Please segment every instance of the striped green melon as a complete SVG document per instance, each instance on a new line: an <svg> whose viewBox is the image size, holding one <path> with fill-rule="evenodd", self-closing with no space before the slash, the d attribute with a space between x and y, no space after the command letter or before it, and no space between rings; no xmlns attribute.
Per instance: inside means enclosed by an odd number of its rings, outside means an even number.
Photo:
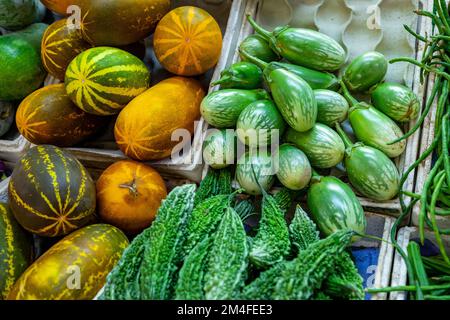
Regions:
<svg viewBox="0 0 450 320"><path fill-rule="evenodd" d="M15 217L22 227L36 235L55 237L65 235L91 222L94 217L96 206L96 197L95 184L87 171L73 155L57 147L46 145L31 148L23 157L17 165L11 177L8 190L11 209Z"/></svg>
<svg viewBox="0 0 450 320"><path fill-rule="evenodd" d="M281 183L286 187L292 190L302 190L309 184L312 174L311 166L309 160L303 152L291 144L284 144L279 147L279 151L275 154L274 158L278 160L278 164L276 174Z"/></svg>
<svg viewBox="0 0 450 320"><path fill-rule="evenodd" d="M283 135L286 126L282 116L275 105L271 100L259 100L246 107L239 116L237 124L237 135L241 142L251 147L264 146L279 142L279 138Z"/></svg>
<svg viewBox="0 0 450 320"><path fill-rule="evenodd" d="M20 226L15 219L7 204L0 203L0 300L5 299L16 281L26 269L31 262L32 254L32 239Z"/></svg>
<svg viewBox="0 0 450 320"><path fill-rule="evenodd" d="M236 178L241 187L245 190L245 192L251 195L258 195L262 194L262 187L265 191L269 191L275 181L275 169L273 165L272 158L268 152L252 149L241 156L237 162L236 173Z"/></svg>
<svg viewBox="0 0 450 320"><path fill-rule="evenodd" d="M107 116L119 113L131 100L148 89L150 82L150 72L142 61L128 52L116 48L106 47L96 47L83 52L76 57L69 65L66 71L65 82L68 95L77 106L88 113Z"/></svg>
<svg viewBox="0 0 450 320"><path fill-rule="evenodd" d="M317 121L328 126L333 127L337 123L341 123L347 119L349 109L349 105L346 99L340 94L330 90L322 89L314 90L315 99L317 103L318 111Z"/></svg>
<svg viewBox="0 0 450 320"><path fill-rule="evenodd" d="M309 131L300 133L290 128L287 132L286 137L286 141L292 143L305 153L310 161L312 166L319 168L330 168L335 166L343 160L345 151L345 146L339 135L333 130L327 126L319 123L318 123Z"/></svg>
<svg viewBox="0 0 450 320"><path fill-rule="evenodd" d="M210 129L206 138L203 145L203 156L205 163L215 169L222 169L232 164L234 164L236 147L236 136L234 130L230 129Z"/></svg>

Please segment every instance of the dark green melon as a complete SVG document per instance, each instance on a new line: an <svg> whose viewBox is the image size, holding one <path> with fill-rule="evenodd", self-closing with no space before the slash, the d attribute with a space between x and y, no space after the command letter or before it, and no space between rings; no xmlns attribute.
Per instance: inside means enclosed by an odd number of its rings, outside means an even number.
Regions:
<svg viewBox="0 0 450 320"><path fill-rule="evenodd" d="M93 220L96 206L96 197L95 184L87 171L77 159L69 153L57 147L46 145L31 148L20 161L12 174L9 186L9 192L10 206L18 222L27 230L38 235L52 237L65 235L87 224Z"/></svg>

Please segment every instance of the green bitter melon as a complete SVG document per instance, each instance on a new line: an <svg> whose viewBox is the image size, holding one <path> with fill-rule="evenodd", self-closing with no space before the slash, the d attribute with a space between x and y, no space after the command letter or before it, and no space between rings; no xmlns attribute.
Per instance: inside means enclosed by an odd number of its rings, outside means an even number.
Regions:
<svg viewBox="0 0 450 320"><path fill-rule="evenodd" d="M294 217L289 226L289 232L293 250L294 255L303 250L307 249L308 246L320 240L319 232L315 224L309 217L305 211L298 205L296 209Z"/></svg>
<svg viewBox="0 0 450 320"><path fill-rule="evenodd" d="M186 236L186 224L192 212L195 192L195 185L184 185L174 189L163 202L158 211L157 216L150 229L150 245L146 246L144 254L144 259L141 266L140 286L142 295L142 299L155 300L164 300L171 299L177 279L177 272L180 265L184 258L185 251L183 249Z"/></svg>
<svg viewBox="0 0 450 320"><path fill-rule="evenodd" d="M200 204L207 199L217 195L226 194L232 193L232 177L230 169L228 168L217 170L210 168L205 178L201 183L196 193L194 203L194 207Z"/></svg>

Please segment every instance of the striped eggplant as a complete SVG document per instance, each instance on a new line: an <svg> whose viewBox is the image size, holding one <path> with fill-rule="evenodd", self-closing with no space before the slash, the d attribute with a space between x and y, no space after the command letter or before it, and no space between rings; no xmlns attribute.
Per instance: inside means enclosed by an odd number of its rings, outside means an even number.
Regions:
<svg viewBox="0 0 450 320"><path fill-rule="evenodd" d="M304 80L310 85L312 89L328 89L332 90L339 87L339 81L335 75L331 73L323 72L311 69L293 64L282 62L278 62L276 61L268 63L262 60L257 57L241 51L240 53L241 57L244 57L246 61L249 61L258 66L263 70L269 70L266 72L270 72L277 69L284 69L290 71L300 77Z"/></svg>
<svg viewBox="0 0 450 320"><path fill-rule="evenodd" d="M414 119L416 119L419 113L420 103L414 92L409 88L403 85L395 83L382 83L376 87L371 96L373 106L394 120L400 122L408 122Z"/></svg>
<svg viewBox="0 0 450 320"><path fill-rule="evenodd" d="M359 102L352 97L344 84L342 87L344 95L350 104L351 108L349 112L349 120L357 139L367 145L378 149L385 153L388 157L393 158L400 156L404 151L406 147L406 141L404 140L391 144L394 141L402 137L403 133L400 127L392 120L387 116L372 106L364 102Z"/></svg>
<svg viewBox="0 0 450 320"><path fill-rule="evenodd" d="M361 234L365 233L366 226L367 224L363 209L353 190L346 184L339 179L331 176L327 177L323 177L313 172L310 188L307 195L307 203L312 217L323 234L328 236L339 230L346 229L351 229Z"/></svg>
<svg viewBox="0 0 450 320"><path fill-rule="evenodd" d="M290 127L300 132L304 132L310 130L316 122L317 116L317 105L312 88L301 78L289 71L282 69L277 69L270 72L267 68L264 72L266 81L272 93L273 98L277 106L283 117Z"/></svg>
<svg viewBox="0 0 450 320"><path fill-rule="evenodd" d="M236 168L236 178L241 187L245 190L245 192L251 195L262 195L262 187L265 191L269 191L275 181L275 172L271 155L267 152L254 149L251 150L242 155L238 161Z"/></svg>
<svg viewBox="0 0 450 320"><path fill-rule="evenodd" d="M270 43L272 49L281 56L291 62L305 67L321 71L335 71L341 68L346 59L346 53L340 44L330 37L319 32L307 29L295 28L291 28L287 26L277 28L272 32L265 30L254 21L250 15L247 15L248 20L257 33Z"/></svg>
<svg viewBox="0 0 450 320"><path fill-rule="evenodd" d="M317 123L312 130L304 133L301 133L291 129L288 130L285 136L286 141L292 143L305 153L313 167L322 168L330 168L335 166L341 162L344 158L345 146L342 140L334 130L323 124Z"/></svg>
<svg viewBox="0 0 450 320"><path fill-rule="evenodd" d="M252 63L248 62L239 62L234 64L229 68L222 71L220 79L212 83L212 86L219 85L221 89L249 89L247 90L262 88L263 78L262 70L256 65Z"/></svg>
<svg viewBox="0 0 450 320"><path fill-rule="evenodd" d="M251 147L272 145L272 142L279 143L279 138L283 135L286 126L282 116L275 105L271 100L260 100L251 104L244 109L240 115L237 122L237 130L236 132L239 139L242 143Z"/></svg>
<svg viewBox="0 0 450 320"><path fill-rule="evenodd" d="M360 194L373 200L382 201L390 200L396 196L400 187L400 176L397 168L391 159L379 150L360 143L353 144L338 124L337 129L347 148L344 162L348 177L352 185Z"/></svg>
<svg viewBox="0 0 450 320"><path fill-rule="evenodd" d="M385 56L380 53L371 51L373 52L367 52L355 58L346 69L343 78L343 80L348 88L352 91L362 92L367 90L379 83L383 81L386 75L388 67L388 62Z"/></svg>
<svg viewBox="0 0 450 320"><path fill-rule="evenodd" d="M270 99L269 94L263 89L250 90L236 89L223 89L225 90L215 91L206 96L202 101L200 109L202 115L209 124L217 128L230 128L235 127L239 116L244 109L251 103L259 100Z"/></svg>
<svg viewBox="0 0 450 320"><path fill-rule="evenodd" d="M320 89L314 91L314 93L318 108L318 114L317 121L331 127L333 127L336 123L340 123L346 120L348 115L349 105L346 99L341 95L333 91L329 90L324 90Z"/></svg>
<svg viewBox="0 0 450 320"><path fill-rule="evenodd" d="M236 136L234 130L230 129L210 129L207 136L204 141L203 146L203 158L206 164L210 166L215 169L222 169L234 163L236 148Z"/></svg>
<svg viewBox="0 0 450 320"><path fill-rule="evenodd" d="M309 160L303 152L291 144L284 144L279 147L278 152L273 156L278 158L278 165L276 169L276 173L277 177L282 184L289 189L294 190L302 190L309 184L312 174L311 166Z"/></svg>
<svg viewBox="0 0 450 320"><path fill-rule="evenodd" d="M243 61L251 61L246 58L246 55L254 56L261 60L265 62L270 62L279 60L279 56L271 49L269 43L261 36L257 34L252 34L245 39L240 45L239 48L240 56Z"/></svg>

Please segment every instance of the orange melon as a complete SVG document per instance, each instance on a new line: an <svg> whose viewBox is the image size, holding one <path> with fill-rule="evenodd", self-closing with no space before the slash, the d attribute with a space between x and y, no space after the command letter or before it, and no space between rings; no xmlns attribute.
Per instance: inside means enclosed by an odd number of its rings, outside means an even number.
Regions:
<svg viewBox="0 0 450 320"><path fill-rule="evenodd" d="M150 167L141 163L129 160L124 160L113 164L104 171L98 180L96 185L97 193L97 200L98 212L102 220L117 227L128 234L137 234L149 226L154 219L163 199L167 196L167 192L166 187L162 178L157 171Z"/></svg>
<svg viewBox="0 0 450 320"><path fill-rule="evenodd" d="M114 132L116 141L119 147L124 154L131 158L144 161L162 159L171 155L172 149L180 142L172 141L172 133L178 129L184 129L193 134L195 120L200 119L200 104L205 95L205 92L198 81L192 78L172 77L159 83L138 96L129 103L120 113L117 119Z"/></svg>
<svg viewBox="0 0 450 320"><path fill-rule="evenodd" d="M155 30L154 39L154 50L157 58L163 67L172 73L183 76L193 76L202 74L216 65L220 57L222 46L222 34L219 25L209 13L202 9L190 6L183 6L175 9L168 13L160 22Z"/></svg>

